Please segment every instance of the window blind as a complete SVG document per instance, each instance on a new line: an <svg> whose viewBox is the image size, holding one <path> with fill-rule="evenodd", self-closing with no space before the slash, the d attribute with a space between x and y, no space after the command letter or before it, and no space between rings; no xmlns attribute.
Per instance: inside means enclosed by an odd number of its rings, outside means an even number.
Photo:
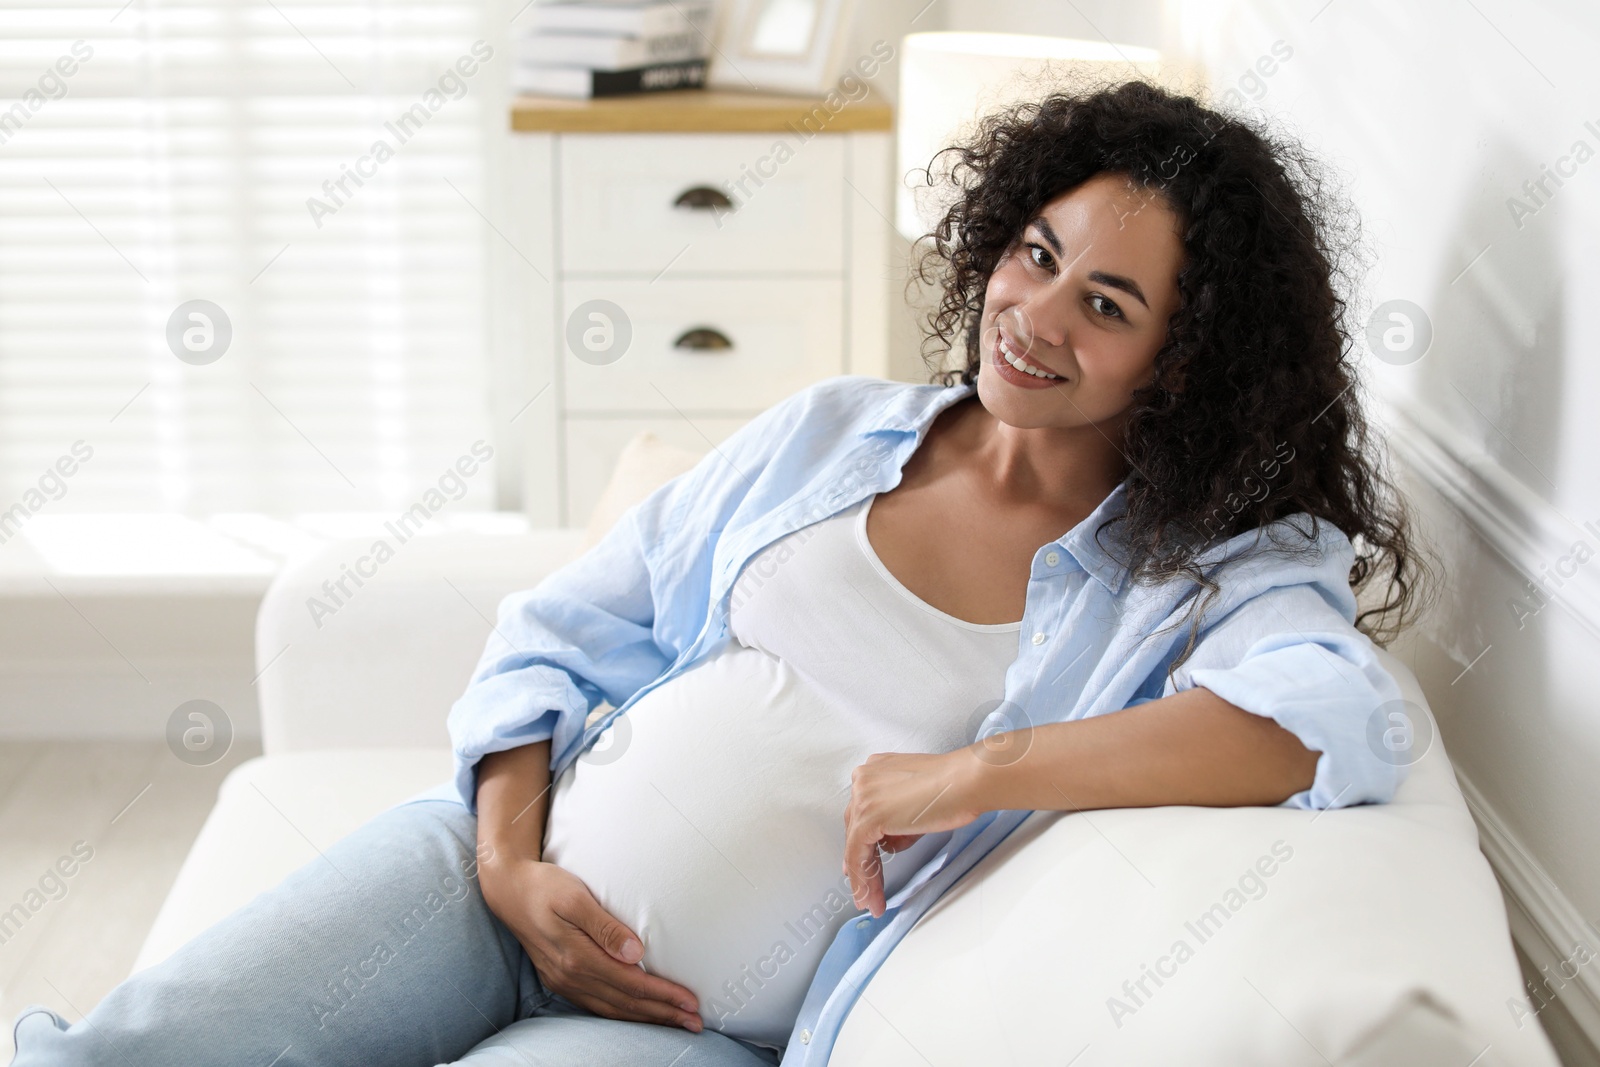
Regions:
<svg viewBox="0 0 1600 1067"><path fill-rule="evenodd" d="M508 58L479 0L260 0L0 2L0 514L22 502L26 510L216 512L388 511L408 508L489 435L487 375L485 169L488 143L503 126ZM452 508L492 507L493 475L474 461L473 472Z"/></svg>

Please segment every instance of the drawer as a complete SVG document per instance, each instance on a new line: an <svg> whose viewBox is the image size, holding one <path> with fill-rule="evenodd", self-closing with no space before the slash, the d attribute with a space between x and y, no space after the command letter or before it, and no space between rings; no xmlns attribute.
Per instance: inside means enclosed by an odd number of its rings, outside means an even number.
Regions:
<svg viewBox="0 0 1600 1067"><path fill-rule="evenodd" d="M565 409L570 412L714 412L763 410L821 378L843 373L842 281L829 279L628 281L590 279L563 284L563 362ZM601 331L608 326L583 307L592 301L608 301L624 314L632 338L620 356L607 363L595 363L580 340L588 322ZM621 340L622 322L610 323L612 343ZM725 339L732 347L708 347Z"/></svg>
<svg viewBox="0 0 1600 1067"><path fill-rule="evenodd" d="M660 417L572 417L567 420L565 434L566 464L565 477L566 525L584 526L610 478L622 449L638 431L651 430L665 443L701 454L709 452L712 444L719 444L756 414L752 412L746 415L706 417L692 415L687 419L676 414Z"/></svg>
<svg viewBox="0 0 1600 1067"><path fill-rule="evenodd" d="M561 270L654 278L670 267L672 274L834 272L843 270L845 170L843 138L819 133L807 141L767 134L563 134L560 143ZM720 195L729 199L732 209L674 206L681 199L701 202ZM773 150L776 144L788 145L794 154L780 164Z"/></svg>

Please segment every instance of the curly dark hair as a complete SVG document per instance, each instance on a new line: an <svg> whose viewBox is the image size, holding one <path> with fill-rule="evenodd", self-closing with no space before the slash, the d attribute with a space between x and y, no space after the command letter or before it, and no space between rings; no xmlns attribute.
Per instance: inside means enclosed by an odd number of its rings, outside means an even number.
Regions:
<svg viewBox="0 0 1600 1067"><path fill-rule="evenodd" d="M1356 552L1349 579L1354 590L1380 593L1356 619L1361 629L1383 644L1414 616L1427 567L1412 540L1406 510L1394 490L1363 416L1346 299L1357 245L1353 212L1302 146L1251 121L1140 80L1079 91L1056 91L980 118L973 136L936 154L926 176L954 198L930 235L908 285L933 284L943 293L924 325L923 356L940 384L975 383L981 363L980 325L989 277L1027 224L1047 202L1102 173L1117 174L1159 198L1179 219L1184 258L1177 282L1180 301L1154 365L1153 382L1135 392L1121 447L1129 466L1126 515L1112 522L1135 580L1153 582L1186 575L1195 583L1194 628L1217 587L1196 559L1210 545L1300 512L1312 517L1299 548L1309 550L1322 520L1349 536ZM938 372L947 352L964 344L965 368Z"/></svg>

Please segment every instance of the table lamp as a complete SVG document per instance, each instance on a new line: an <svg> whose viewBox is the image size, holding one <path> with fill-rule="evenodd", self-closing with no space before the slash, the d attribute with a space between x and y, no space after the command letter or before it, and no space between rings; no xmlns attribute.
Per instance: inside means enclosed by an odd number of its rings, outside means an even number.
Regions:
<svg viewBox="0 0 1600 1067"><path fill-rule="evenodd" d="M927 187L923 173L938 150L952 143L982 114L1036 95L1053 80L1155 77L1159 72L1160 53L1150 48L1057 37L979 32L930 32L907 35L903 40L899 83L897 148L900 179L896 190L895 225L900 234L913 241L931 230L946 207L951 190Z"/></svg>

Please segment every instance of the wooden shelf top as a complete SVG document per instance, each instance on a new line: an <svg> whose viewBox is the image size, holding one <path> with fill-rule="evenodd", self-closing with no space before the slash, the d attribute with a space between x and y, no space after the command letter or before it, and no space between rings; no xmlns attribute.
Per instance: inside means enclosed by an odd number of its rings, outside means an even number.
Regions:
<svg viewBox="0 0 1600 1067"><path fill-rule="evenodd" d="M656 92L588 100L515 96L511 108L511 129L517 132L789 132L802 129L811 132L889 131L892 126L892 108L882 98L870 95L854 103L837 96L844 107L831 111L822 97L771 94L708 89Z"/></svg>

